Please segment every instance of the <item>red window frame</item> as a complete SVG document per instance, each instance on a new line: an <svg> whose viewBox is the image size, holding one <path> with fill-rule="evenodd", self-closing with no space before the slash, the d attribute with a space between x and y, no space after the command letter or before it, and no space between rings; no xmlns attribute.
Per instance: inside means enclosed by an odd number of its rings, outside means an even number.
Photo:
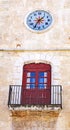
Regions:
<svg viewBox="0 0 70 130"><path fill-rule="evenodd" d="M23 78L22 83L22 100L21 100L23 105L29 104L30 105L36 104L35 105L41 104L45 105L46 104L50 104L51 102L51 65L50 64L40 63L30 63L32 64L27 64L23 66L23 75L22 80ZM40 89L38 86L39 74L39 72L47 72L48 73L47 77L48 75L47 81L48 79L47 83L47 87L45 88ZM36 72L35 80L36 78L35 83L35 87L30 89L28 89L26 88L27 80L27 73L29 72Z"/></svg>
<svg viewBox="0 0 70 130"><path fill-rule="evenodd" d="M49 74L47 76L49 77L45 77L43 78L48 78L47 81L48 79L47 83L47 87L46 88L51 86L51 65L50 64L40 63L31 63L29 64L25 64L23 67L23 72L22 83L22 87L26 89L27 79L27 73L30 72L35 72L36 73L35 78L35 85L37 89L38 87L38 82L39 76L39 72L46 72ZM30 82L29 84L31 84ZM35 87L34 86L34 88L35 88Z"/></svg>

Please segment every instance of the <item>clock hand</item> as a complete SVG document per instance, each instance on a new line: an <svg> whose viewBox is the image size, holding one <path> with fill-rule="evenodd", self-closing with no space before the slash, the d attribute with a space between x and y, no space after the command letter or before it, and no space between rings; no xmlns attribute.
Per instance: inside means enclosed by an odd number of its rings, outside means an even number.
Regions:
<svg viewBox="0 0 70 130"><path fill-rule="evenodd" d="M42 20L45 16L45 12L44 15L40 20Z"/></svg>
<svg viewBox="0 0 70 130"><path fill-rule="evenodd" d="M40 21L38 21L37 21L34 27L35 29L37 25L39 22Z"/></svg>
<svg viewBox="0 0 70 130"><path fill-rule="evenodd" d="M38 20L35 25L34 28L36 28L37 24L45 17L45 13L44 12L44 16L39 19Z"/></svg>

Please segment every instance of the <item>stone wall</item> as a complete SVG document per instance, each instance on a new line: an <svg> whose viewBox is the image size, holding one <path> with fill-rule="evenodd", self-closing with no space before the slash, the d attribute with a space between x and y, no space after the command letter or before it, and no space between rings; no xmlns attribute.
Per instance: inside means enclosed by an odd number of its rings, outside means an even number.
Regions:
<svg viewBox="0 0 70 130"><path fill-rule="evenodd" d="M33 0L0 0L0 130L52 130L70 130L70 78L70 44L69 25L70 21L69 19L70 7L70 1L68 0L51 0L51 2L48 0L37 0L39 1ZM61 84L63 88L63 109L59 111L55 112L47 111L37 111L32 113L31 111L19 112L15 112L12 117L12 113L11 113L7 105L8 101L9 85L15 84L21 85L22 83L23 65L26 63L31 63L33 62L41 62L50 63L52 67L52 83L53 85L57 84ZM25 18L28 13L38 9L40 9L48 11L53 17L53 24L49 30L39 33L33 32L28 29L25 25Z"/></svg>
<svg viewBox="0 0 70 130"><path fill-rule="evenodd" d="M60 49L68 49L70 48L70 44L69 25L69 18L70 8L69 10L70 5L69 0L61 0L63 1L56 0L52 0L51 2L48 0L37 0L39 1L31 0L8 0L0 0L1 9L0 10L0 19L1 17L0 26L0 49L17 49L32 50L37 50ZM25 25L25 21L26 15L35 10L38 10L36 9L40 9L48 11L52 15L53 19L53 24L50 29L49 29L43 33L36 33L29 30Z"/></svg>

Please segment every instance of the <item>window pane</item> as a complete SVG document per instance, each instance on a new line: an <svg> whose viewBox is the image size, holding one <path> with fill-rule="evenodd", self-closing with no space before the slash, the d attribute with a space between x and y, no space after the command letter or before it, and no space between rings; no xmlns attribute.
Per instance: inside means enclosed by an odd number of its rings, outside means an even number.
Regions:
<svg viewBox="0 0 70 130"><path fill-rule="evenodd" d="M46 89L47 88L47 84L44 84L44 88Z"/></svg>
<svg viewBox="0 0 70 130"><path fill-rule="evenodd" d="M44 78L39 78L39 83L44 83Z"/></svg>
<svg viewBox="0 0 70 130"><path fill-rule="evenodd" d="M35 88L35 84L30 84L30 88Z"/></svg>
<svg viewBox="0 0 70 130"><path fill-rule="evenodd" d="M47 77L47 72L39 72L39 77Z"/></svg>
<svg viewBox="0 0 70 130"><path fill-rule="evenodd" d="M39 83L47 83L47 78L39 78Z"/></svg>
<svg viewBox="0 0 70 130"><path fill-rule="evenodd" d="M27 78L27 83L30 83L30 78Z"/></svg>
<svg viewBox="0 0 70 130"><path fill-rule="evenodd" d="M42 77L44 77L44 72L39 72L39 76Z"/></svg>
<svg viewBox="0 0 70 130"><path fill-rule="evenodd" d="M35 83L35 78L30 78L30 83Z"/></svg>
<svg viewBox="0 0 70 130"><path fill-rule="evenodd" d="M27 83L35 83L35 78L30 78L32 77L28 78L27 79Z"/></svg>
<svg viewBox="0 0 70 130"><path fill-rule="evenodd" d="M30 89L35 88L35 84L26 84L26 89Z"/></svg>
<svg viewBox="0 0 70 130"><path fill-rule="evenodd" d="M47 77L47 72L44 72L44 77Z"/></svg>
<svg viewBox="0 0 70 130"><path fill-rule="evenodd" d="M42 89L46 89L47 88L47 84L40 84L39 83L38 88Z"/></svg>
<svg viewBox="0 0 70 130"><path fill-rule="evenodd" d="M26 89L30 89L30 84L26 84Z"/></svg>
<svg viewBox="0 0 70 130"><path fill-rule="evenodd" d="M27 77L35 77L35 72L27 72Z"/></svg>
<svg viewBox="0 0 70 130"><path fill-rule="evenodd" d="M27 72L27 77L30 77L30 72Z"/></svg>
<svg viewBox="0 0 70 130"><path fill-rule="evenodd" d="M44 89L44 84L40 84L37 86L41 89Z"/></svg>
<svg viewBox="0 0 70 130"><path fill-rule="evenodd" d="M34 77L35 76L35 72L31 72L31 75L29 76Z"/></svg>
<svg viewBox="0 0 70 130"><path fill-rule="evenodd" d="M47 72L39 72L39 77L47 77Z"/></svg>
<svg viewBox="0 0 70 130"><path fill-rule="evenodd" d="M44 78L44 83L47 83L47 78Z"/></svg>

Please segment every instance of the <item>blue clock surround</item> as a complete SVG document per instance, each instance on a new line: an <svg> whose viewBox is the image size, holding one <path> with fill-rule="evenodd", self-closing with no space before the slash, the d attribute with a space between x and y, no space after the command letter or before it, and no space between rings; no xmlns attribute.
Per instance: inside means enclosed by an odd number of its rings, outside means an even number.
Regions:
<svg viewBox="0 0 70 130"><path fill-rule="evenodd" d="M34 11L27 16L26 23L28 27L32 30L39 31L39 32L43 30L46 30L51 26L53 19L50 13L46 11L42 10L37 10L35 11Z"/></svg>

